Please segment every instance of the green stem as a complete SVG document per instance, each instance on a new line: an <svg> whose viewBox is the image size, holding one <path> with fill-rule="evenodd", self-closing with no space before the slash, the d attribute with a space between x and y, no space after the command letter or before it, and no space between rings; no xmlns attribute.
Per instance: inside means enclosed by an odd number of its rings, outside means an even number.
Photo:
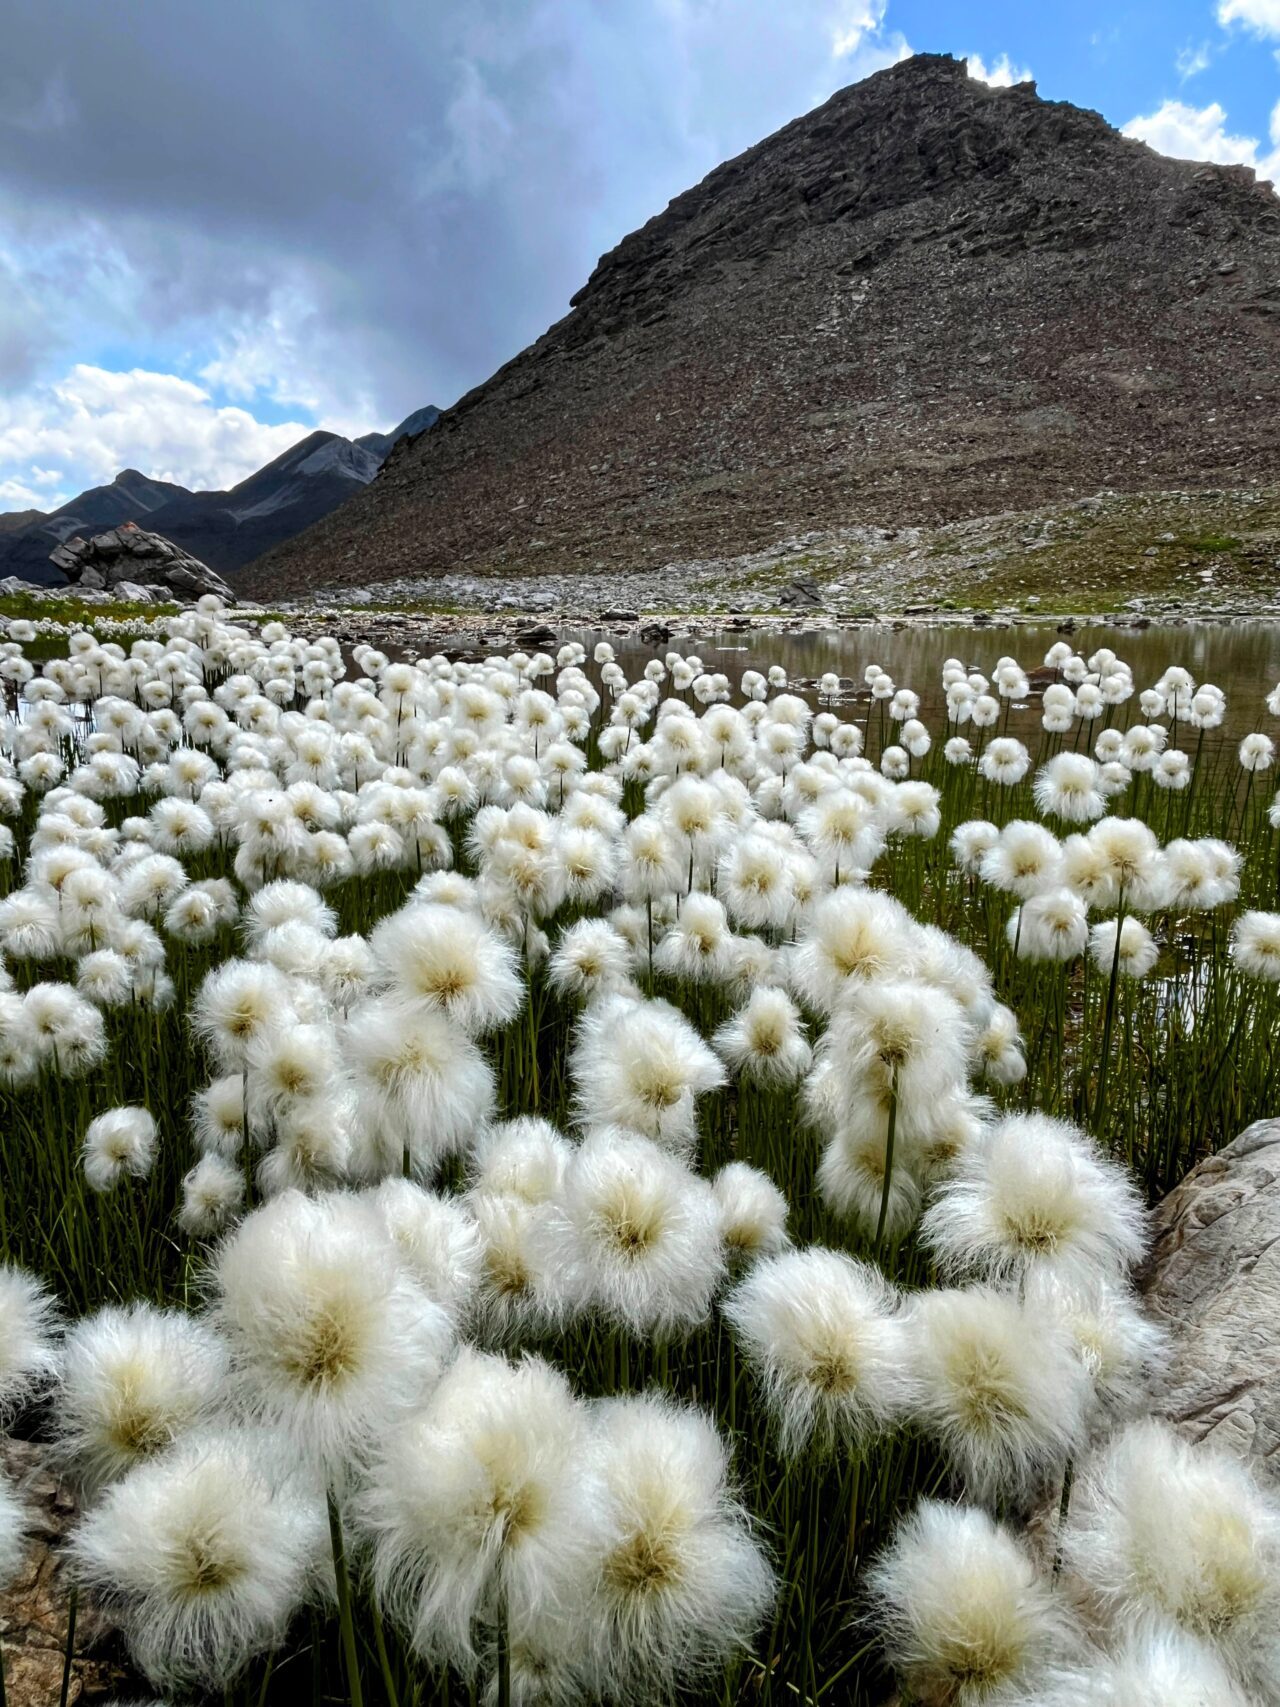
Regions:
<svg viewBox="0 0 1280 1707"><path fill-rule="evenodd" d="M333 1489L327 1491L328 1517L337 1593L340 1627L351 1707L363 1707L363 1696L360 1678L358 1653L352 1611L350 1586L344 1550L341 1517Z"/></svg>

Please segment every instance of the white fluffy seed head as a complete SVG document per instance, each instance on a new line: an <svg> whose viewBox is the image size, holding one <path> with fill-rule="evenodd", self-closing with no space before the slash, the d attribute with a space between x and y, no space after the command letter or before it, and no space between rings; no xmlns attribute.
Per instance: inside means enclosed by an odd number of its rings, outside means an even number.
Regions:
<svg viewBox="0 0 1280 1707"><path fill-rule="evenodd" d="M43 1283L35 1276L12 1264L0 1266L0 1424L5 1424L17 1410L39 1392L55 1371L57 1318L55 1299Z"/></svg>
<svg viewBox="0 0 1280 1707"><path fill-rule="evenodd" d="M193 1435L157 1458L142 1463L109 1489L72 1535L69 1550L74 1573L118 1618L135 1662L158 1687L219 1689L232 1680L252 1656L280 1643L290 1621L319 1580L327 1538L323 1494L290 1475L272 1441L255 1430Z"/></svg>
<svg viewBox="0 0 1280 1707"><path fill-rule="evenodd" d="M420 1002L449 1016L470 1035L480 1035L508 1022L517 1012L524 993L513 950L468 909L414 901L377 925L369 945L395 996L407 1002Z"/></svg>
<svg viewBox="0 0 1280 1707"><path fill-rule="evenodd" d="M619 1699L639 1699L663 1690L676 1675L687 1681L707 1675L748 1644L767 1613L774 1591L773 1577L743 1510L729 1492L726 1448L708 1417L657 1396L608 1400L597 1406L588 1477L592 1502L591 1561L595 1590L591 1606L594 1691Z"/></svg>
<svg viewBox="0 0 1280 1707"><path fill-rule="evenodd" d="M91 1491L120 1478L141 1461L155 1456L207 1418L224 1395L229 1363L227 1351L214 1329L200 1318L142 1303L106 1308L77 1322L67 1333L59 1358L57 1403L54 1416L58 1449L77 1477Z"/></svg>
<svg viewBox="0 0 1280 1707"><path fill-rule="evenodd" d="M1141 1258L1145 1248L1145 1215L1137 1191L1121 1169L1104 1158L1084 1133L1050 1117L1032 1114L1008 1117L993 1125L961 1159L925 1214L921 1234L946 1272L999 1281L1022 1281L1035 1274L1083 1289L1095 1281L1119 1282Z"/></svg>
<svg viewBox="0 0 1280 1707"><path fill-rule="evenodd" d="M83 1141L82 1158L86 1180L95 1192L110 1191L126 1174L140 1179L150 1172L155 1153L156 1124L148 1110L137 1107L121 1107L107 1111L90 1122Z"/></svg>
<svg viewBox="0 0 1280 1707"><path fill-rule="evenodd" d="M907 1336L919 1424L937 1439L946 1457L975 1499L1028 1500L1044 1482L1061 1472L1084 1438L1089 1381L1064 1328L1008 1296L987 1288L922 1291L910 1305Z"/></svg>
<svg viewBox="0 0 1280 1707"><path fill-rule="evenodd" d="M1043 1669L1071 1647L1060 1604L1019 1540L980 1511L924 1500L900 1526L870 1574L875 1613L890 1661L918 1700L974 1707L987 1702L1040 1699L1031 1691Z"/></svg>
<svg viewBox="0 0 1280 1707"><path fill-rule="evenodd" d="M690 1151L696 1138L696 1098L724 1083L724 1071L719 1061L680 1012L667 1003L615 997L595 1004L580 1020L570 1064L579 1121L588 1128L618 1126L643 1135L678 1153Z"/></svg>
<svg viewBox="0 0 1280 1707"><path fill-rule="evenodd" d="M1064 1541L1064 1554L1116 1630L1141 1634L1169 1621L1188 1634L1211 1642L1244 1680L1270 1700L1280 1688L1280 1662L1274 1638L1280 1607L1280 1503L1259 1487L1244 1464L1203 1444L1193 1448L1160 1421L1133 1422L1092 1458L1074 1490Z"/></svg>
<svg viewBox="0 0 1280 1707"><path fill-rule="evenodd" d="M902 1419L913 1399L902 1319L894 1293L877 1270L837 1252L815 1246L759 1261L726 1302L724 1311L760 1380L789 1454L797 1454L814 1438L821 1448L860 1449Z"/></svg>
<svg viewBox="0 0 1280 1707"><path fill-rule="evenodd" d="M331 1479L349 1473L387 1417L417 1401L435 1380L451 1339L448 1317L408 1275L368 1201L337 1191L313 1200L288 1190L249 1215L221 1246L214 1263L216 1318L230 1345L238 1397L247 1410L281 1429L297 1451L321 1466Z"/></svg>

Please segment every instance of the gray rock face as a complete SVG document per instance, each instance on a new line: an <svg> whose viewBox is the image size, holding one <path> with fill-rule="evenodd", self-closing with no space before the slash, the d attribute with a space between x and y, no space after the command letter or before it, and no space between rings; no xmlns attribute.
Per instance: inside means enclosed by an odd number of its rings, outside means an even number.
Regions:
<svg viewBox="0 0 1280 1707"><path fill-rule="evenodd" d="M86 540L78 537L62 542L49 555L49 559L78 589L111 591L120 597L136 596L136 590L144 587L162 596L192 603L205 593L215 594L229 604L237 603L233 591L215 572L162 536L126 523ZM125 585L135 590L130 595L119 592Z"/></svg>
<svg viewBox="0 0 1280 1707"><path fill-rule="evenodd" d="M1154 1409L1193 1441L1207 1440L1252 1462L1264 1477L1280 1485L1280 1118L1256 1122L1222 1151L1202 1162L1157 1208L1155 1245L1143 1279L1147 1306L1170 1334L1170 1354L1154 1380Z"/></svg>

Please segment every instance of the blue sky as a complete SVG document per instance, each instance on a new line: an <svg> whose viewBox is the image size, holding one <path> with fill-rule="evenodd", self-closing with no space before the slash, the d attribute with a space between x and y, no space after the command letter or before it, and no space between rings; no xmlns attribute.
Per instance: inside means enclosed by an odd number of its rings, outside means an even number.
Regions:
<svg viewBox="0 0 1280 1707"><path fill-rule="evenodd" d="M601 253L715 165L858 78L917 50L970 55L971 71L999 83L1033 75L1043 96L1081 103L1168 154L1245 163L1280 178L1280 0L1047 0L432 0L377 0L363 8L344 0L8 0L0 75L0 508L49 507L128 466L200 487L230 485L318 424L353 433L390 426L421 403L449 404L559 317Z"/></svg>

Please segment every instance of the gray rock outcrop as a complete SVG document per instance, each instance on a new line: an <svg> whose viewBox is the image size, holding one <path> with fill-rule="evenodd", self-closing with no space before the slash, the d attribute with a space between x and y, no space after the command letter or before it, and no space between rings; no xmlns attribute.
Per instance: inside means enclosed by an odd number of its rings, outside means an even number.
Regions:
<svg viewBox="0 0 1280 1707"><path fill-rule="evenodd" d="M1156 1241L1142 1281L1148 1308L1170 1335L1169 1354L1154 1378L1153 1408L1193 1441L1207 1440L1252 1462L1264 1478L1280 1485L1280 1119L1257 1121L1220 1152L1202 1161L1156 1209Z"/></svg>
<svg viewBox="0 0 1280 1707"><path fill-rule="evenodd" d="M227 583L206 565L160 535L126 523L87 539L76 537L61 543L49 555L49 560L79 589L95 591L105 590L123 598L121 586L143 587L153 596L191 603L208 592L233 605L237 598Z"/></svg>

